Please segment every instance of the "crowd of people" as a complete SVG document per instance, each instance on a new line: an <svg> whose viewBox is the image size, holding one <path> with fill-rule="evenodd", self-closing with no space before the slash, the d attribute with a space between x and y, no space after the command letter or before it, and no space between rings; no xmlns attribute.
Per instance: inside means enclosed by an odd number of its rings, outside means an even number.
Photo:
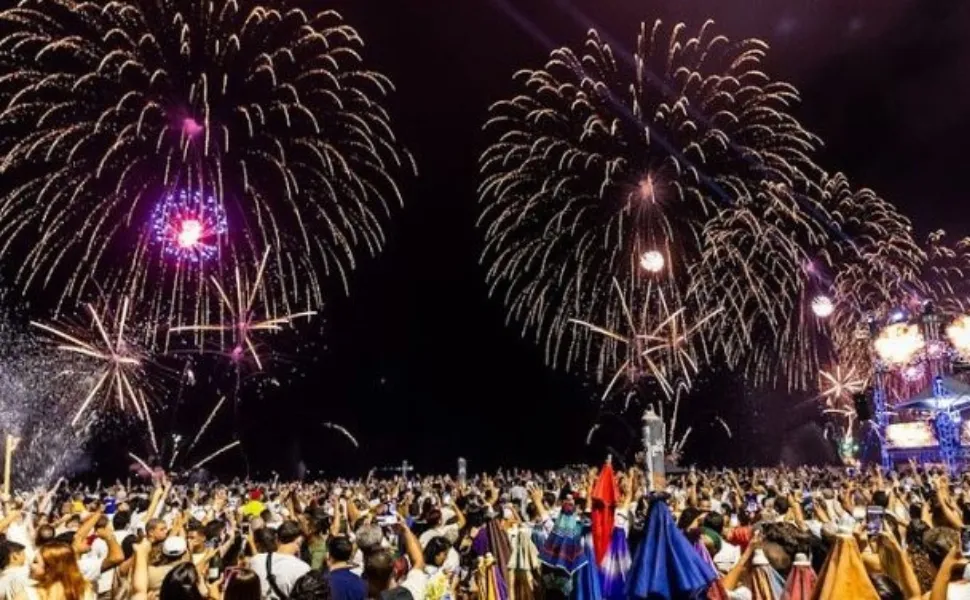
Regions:
<svg viewBox="0 0 970 600"><path fill-rule="evenodd" d="M156 598L163 600L649 600L691 598L772 600L970 599L970 527L970 475L908 465L896 471L820 468L699 471L661 478L634 469L620 472L608 462L600 468L539 473L519 471L469 478L417 477L352 481L182 484L166 480L93 489L59 483L51 489L17 493L4 498L0 550L0 600L118 600Z"/></svg>

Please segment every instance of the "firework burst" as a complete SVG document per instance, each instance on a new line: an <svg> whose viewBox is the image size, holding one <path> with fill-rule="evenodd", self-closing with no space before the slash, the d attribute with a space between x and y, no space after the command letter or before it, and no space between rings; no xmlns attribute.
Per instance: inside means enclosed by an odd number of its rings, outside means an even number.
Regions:
<svg viewBox="0 0 970 600"><path fill-rule="evenodd" d="M692 323L688 322L683 308L674 308L663 295L660 286L647 290L647 295L656 299L651 306L639 313L632 312L625 299L619 282L614 279L614 290L619 298L625 319L623 333L573 318L571 322L595 335L607 338L621 345L625 351L624 359L608 380L602 399L606 400L617 385L626 378L635 394L642 393L644 383L652 382L658 385L664 398L659 407L661 416L669 415L670 435L674 436L682 395L691 389L693 376L698 372L700 361L695 354L695 346L692 342L722 310L717 310ZM657 312L661 315L658 324L653 322ZM606 380L607 373L600 372L600 380Z"/></svg>
<svg viewBox="0 0 970 600"><path fill-rule="evenodd" d="M410 155L398 146L381 102L393 87L383 75L367 69L361 57L362 39L336 12L282 8L255 0L114 0L104 3L67 0L23 0L0 14L0 170L9 188L0 197L0 248L5 254L23 252L15 282L22 288L64 283L60 301L84 294L95 280L136 300L151 300L153 319L202 316L207 309L199 291L210 275L196 252L171 251L171 244L160 244L154 216L172 198L201 198L216 214L215 229L203 252L217 257L217 268L256 263L263 248L271 247L278 276L266 289L268 299L282 311L292 303L320 304L322 274L338 273L345 287L358 250L374 255L384 245L384 221L401 198L393 175L413 170ZM196 248L207 222L197 217L181 223L175 235L181 249ZM120 265L117 256L131 257Z"/></svg>
<svg viewBox="0 0 970 600"><path fill-rule="evenodd" d="M756 39L732 43L706 23L692 38L679 24L668 35L659 22L642 28L632 56L621 56L593 30L581 51L556 49L543 69L519 72L520 95L493 105L486 128L494 142L481 156L480 223L485 232L488 280L493 292L502 289L509 317L544 345L549 364L611 370L624 359L623 341L607 336L595 340L590 329L565 327L574 318L612 332L627 326L622 297L637 315L649 301L643 295L651 282L663 288L663 297L696 322L725 303L724 323L743 333L724 350L729 356L744 351L743 341L751 341L753 307L775 302L757 286L770 279L765 272L779 279L766 287L790 295L789 306L797 302L788 264L802 259L804 252L782 241L793 229L813 227L796 199L814 188L819 171L809 157L817 142L787 111L798 95L790 85L771 81L759 68L766 46ZM730 256L707 250L723 227L745 227L747 240L760 239L766 226L760 217L768 207L776 207L775 241L788 255L782 260L739 250ZM738 268L731 292L725 292L724 271ZM741 279L757 277L756 285L741 285ZM616 277L622 294L610 293Z"/></svg>
<svg viewBox="0 0 970 600"><path fill-rule="evenodd" d="M164 253L173 257L177 263L201 263L217 257L220 238L229 231L226 216L222 206L211 196L204 196L199 191L191 196L183 190L178 193L169 193L156 207L153 213L151 224L155 242L160 245Z"/></svg>
<svg viewBox="0 0 970 600"><path fill-rule="evenodd" d="M948 242L945 231L939 230L931 234L925 243L926 259L920 276L919 291L923 298L931 299L942 314L951 317L967 314L970 310L970 255L970 237L960 239L955 242Z"/></svg>
<svg viewBox="0 0 970 600"><path fill-rule="evenodd" d="M91 317L91 328L57 327L32 321L31 325L52 335L60 351L95 361L94 382L82 400L71 422L73 427L93 404L99 398L108 403L113 399L120 411L133 411L140 420L148 418L145 388L147 381L146 370L149 354L132 339L129 324L129 299L124 297L119 311L113 315L107 310L101 313L91 304L85 305Z"/></svg>
<svg viewBox="0 0 970 600"><path fill-rule="evenodd" d="M258 265L255 276L251 281L237 266L235 270L234 287L229 290L233 293L228 293L222 284L215 278L211 279L211 285L216 291L227 320L219 324L201 323L171 328L171 333L187 332L206 333L218 333L222 336L229 336L232 344L228 353L233 363L238 365L248 357L252 359L259 370L263 370L263 360L257 350L254 335L261 333L282 331L285 326L300 318L308 318L316 314L316 311L306 311L278 316L267 313L258 316L258 302L263 296L266 279L266 270L270 252L266 251Z"/></svg>
<svg viewBox="0 0 970 600"><path fill-rule="evenodd" d="M830 333L838 363L858 373L867 373L871 366L869 320L874 317L883 317L896 307L901 300L911 296L925 261L925 255L914 239L910 221L893 206L868 189L853 190L843 174L837 174L825 181L823 202L831 212L836 233L829 245L818 253L814 269L831 291L835 309L830 319Z"/></svg>
<svg viewBox="0 0 970 600"><path fill-rule="evenodd" d="M821 396L828 408L834 409L851 408L851 400L853 395L863 392L868 382L853 367L845 368L837 366L832 370L819 372L819 384Z"/></svg>

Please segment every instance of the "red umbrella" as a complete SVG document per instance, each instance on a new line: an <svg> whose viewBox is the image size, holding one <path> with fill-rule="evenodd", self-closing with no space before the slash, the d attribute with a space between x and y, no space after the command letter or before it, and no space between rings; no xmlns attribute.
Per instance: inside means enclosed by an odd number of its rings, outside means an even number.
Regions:
<svg viewBox="0 0 970 600"><path fill-rule="evenodd" d="M601 471L592 491L592 533L595 559L598 565L601 564L609 548L614 524L614 514L617 503L618 493L613 470L611 465L608 461Z"/></svg>

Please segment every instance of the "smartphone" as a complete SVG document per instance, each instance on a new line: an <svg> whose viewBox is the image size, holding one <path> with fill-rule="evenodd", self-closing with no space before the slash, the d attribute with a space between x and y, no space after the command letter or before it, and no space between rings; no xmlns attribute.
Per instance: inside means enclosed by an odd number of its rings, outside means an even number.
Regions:
<svg viewBox="0 0 970 600"><path fill-rule="evenodd" d="M970 526L964 526L961 530L961 553L964 558L970 558Z"/></svg>
<svg viewBox="0 0 970 600"><path fill-rule="evenodd" d="M398 521L397 515L385 515L383 516L378 516L376 520L377 524L383 527L394 525L396 525Z"/></svg>
<svg viewBox="0 0 970 600"><path fill-rule="evenodd" d="M746 494L745 509L749 514L753 514L758 512L759 508L756 495L748 493L750 494Z"/></svg>
<svg viewBox="0 0 970 600"><path fill-rule="evenodd" d="M866 509L866 528L868 535L875 536L881 533L883 529L884 513L884 509L880 506L868 506Z"/></svg>

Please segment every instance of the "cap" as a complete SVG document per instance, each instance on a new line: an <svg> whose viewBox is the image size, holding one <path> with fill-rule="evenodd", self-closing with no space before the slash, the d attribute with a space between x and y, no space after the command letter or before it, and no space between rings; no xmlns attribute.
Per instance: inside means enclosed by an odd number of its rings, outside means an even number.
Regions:
<svg viewBox="0 0 970 600"><path fill-rule="evenodd" d="M177 536L169 536L163 543L162 550L162 554L167 557L176 558L182 556L187 550L187 545L184 538Z"/></svg>

